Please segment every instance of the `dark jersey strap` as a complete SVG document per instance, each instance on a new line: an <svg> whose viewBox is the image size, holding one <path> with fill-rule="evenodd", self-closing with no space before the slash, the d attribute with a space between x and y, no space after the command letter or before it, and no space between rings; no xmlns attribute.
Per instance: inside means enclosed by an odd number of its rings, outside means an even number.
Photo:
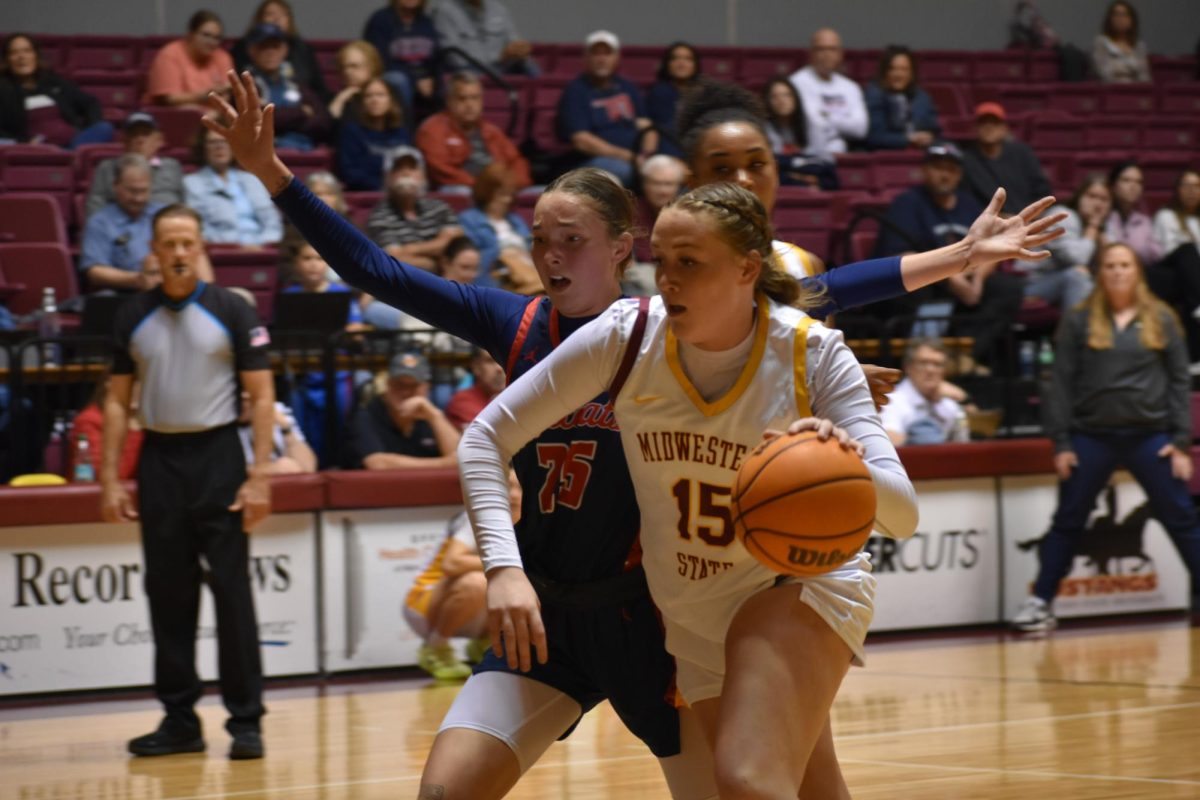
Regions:
<svg viewBox="0 0 1200 800"><path fill-rule="evenodd" d="M520 323L512 344L506 366L506 380L511 383L518 358L526 340L534 318L544 297L540 296L530 300L525 309Z"/></svg>
<svg viewBox="0 0 1200 800"><path fill-rule="evenodd" d="M626 380L636 360L644 335L648 317L649 298L641 296L638 300L638 313L620 366L612 381L608 390L608 396L610 404L614 403Z"/></svg>

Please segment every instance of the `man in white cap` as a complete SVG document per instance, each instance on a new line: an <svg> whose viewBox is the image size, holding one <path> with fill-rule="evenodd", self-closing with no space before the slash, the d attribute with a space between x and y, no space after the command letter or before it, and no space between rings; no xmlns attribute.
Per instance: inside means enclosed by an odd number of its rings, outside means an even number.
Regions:
<svg viewBox="0 0 1200 800"><path fill-rule="evenodd" d="M658 141L657 133L649 132L638 142L639 132L652 125L645 112L641 93L632 82L616 74L619 61L620 44L616 35L606 29L590 33L585 41L584 72L565 87L558 104L557 123L559 138L573 147L583 159L579 166L594 166L611 172L627 186L631 186L634 175L634 160L656 152Z"/></svg>
<svg viewBox="0 0 1200 800"><path fill-rule="evenodd" d="M442 201L425 196L427 188L424 157L415 147L403 146L392 150L392 162L385 175L388 197L371 212L366 226L368 236L395 258L428 270L433 270L446 246L453 238L464 235L455 212Z"/></svg>

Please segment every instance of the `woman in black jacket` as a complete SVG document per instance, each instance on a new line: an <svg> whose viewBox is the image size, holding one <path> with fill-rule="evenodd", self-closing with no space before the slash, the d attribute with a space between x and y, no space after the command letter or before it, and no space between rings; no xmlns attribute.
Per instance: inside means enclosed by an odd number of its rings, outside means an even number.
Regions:
<svg viewBox="0 0 1200 800"><path fill-rule="evenodd" d="M77 85L49 69L42 67L36 43L26 34L16 33L6 38L3 43L3 64L0 68L0 140L51 144L72 149L83 144L113 141L113 126L102 120L101 107L96 98L81 91Z"/></svg>
<svg viewBox="0 0 1200 800"><path fill-rule="evenodd" d="M299 85L311 89L324 103L328 103L332 95L325 84L320 65L312 48L297 33L292 7L287 0L264 0L257 7L247 30L251 30L261 23L274 24L287 34L288 53L285 65L291 69L290 79ZM235 43L231 52L236 67L239 72L251 68L247 38L244 36Z"/></svg>

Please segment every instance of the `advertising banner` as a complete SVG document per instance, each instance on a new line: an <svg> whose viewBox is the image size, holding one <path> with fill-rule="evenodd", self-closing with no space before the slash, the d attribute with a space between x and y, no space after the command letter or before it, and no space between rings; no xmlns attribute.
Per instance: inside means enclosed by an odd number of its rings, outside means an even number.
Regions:
<svg viewBox="0 0 1200 800"><path fill-rule="evenodd" d="M152 683L153 641L143 583L143 569L138 527L133 524L91 524L0 528L0 695L142 685ZM254 590L265 674L270 675L305 674L317 671L316 538L312 513L271 515L250 538L250 579ZM198 631L197 666L205 680L217 678L216 630L211 595L204 589Z"/></svg>
<svg viewBox="0 0 1200 800"><path fill-rule="evenodd" d="M920 517L916 534L908 540L894 540L873 533L867 546L878 583L874 621L870 630L891 630L988 623L999 619L1000 546L997 526L998 512L994 477L958 480L917 481L916 486Z"/></svg>
<svg viewBox="0 0 1200 800"><path fill-rule="evenodd" d="M323 512L322 565L324 579L325 669L331 671L414 665L421 640L406 624L403 612L405 599L414 580L445 539L448 521L462 509L458 505Z"/></svg>
<svg viewBox="0 0 1200 800"><path fill-rule="evenodd" d="M1080 542L1071 573L1063 580L1053 607L1057 617L1070 617L1185 608L1189 602L1189 576L1167 533L1151 516L1144 492L1126 472L1118 472L1109 488L1101 494ZM1002 512L1006 534L1003 566L1005 619L1010 618L1030 592L1038 570L1038 545L1048 529L1057 503L1057 481L1051 476L1001 477Z"/></svg>

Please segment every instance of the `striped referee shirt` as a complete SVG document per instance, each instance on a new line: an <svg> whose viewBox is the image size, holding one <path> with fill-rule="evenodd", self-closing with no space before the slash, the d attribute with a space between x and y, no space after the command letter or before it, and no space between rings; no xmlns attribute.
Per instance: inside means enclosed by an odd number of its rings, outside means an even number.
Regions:
<svg viewBox="0 0 1200 800"><path fill-rule="evenodd" d="M134 296L119 309L116 320L113 375L137 374L142 384L138 413L144 429L160 433L192 433L231 424L237 419L240 390L239 372L269 369L269 335L251 308L242 299L221 287L200 282L193 293L180 302L169 300L160 288Z"/></svg>
<svg viewBox="0 0 1200 800"><path fill-rule="evenodd" d="M440 200L429 198L417 199L415 208L416 219L407 219L385 199L371 213L367 222L367 236L381 247L410 244L435 239L444 228L460 225L457 216L449 206Z"/></svg>

